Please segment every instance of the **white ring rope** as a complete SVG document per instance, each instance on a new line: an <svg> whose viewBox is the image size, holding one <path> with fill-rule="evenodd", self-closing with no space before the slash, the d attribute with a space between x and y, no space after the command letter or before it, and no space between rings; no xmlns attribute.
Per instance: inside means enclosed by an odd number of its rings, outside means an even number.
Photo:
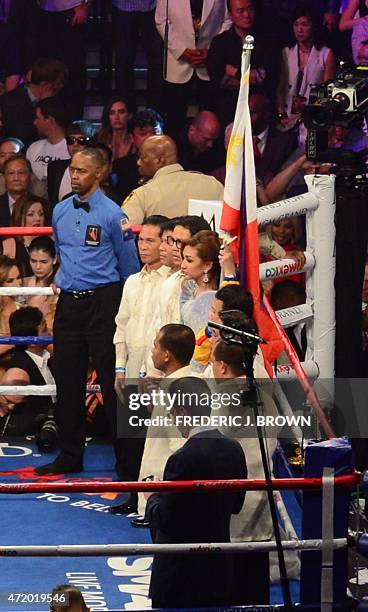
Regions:
<svg viewBox="0 0 368 612"><path fill-rule="evenodd" d="M69 556L123 556L150 555L160 553L179 554L188 553L192 554L219 553L265 552L273 552L277 550L276 542L272 541L262 542L222 543L144 544L122 544L88 545L30 546L0 546L0 556L36 557L45 556L56 556L60 557ZM282 541L282 545L285 550L321 550L323 542L320 538L310 540ZM342 549L347 547L347 538L338 538L333 540L333 549Z"/></svg>
<svg viewBox="0 0 368 612"><path fill-rule="evenodd" d="M309 211L316 211L319 205L319 201L315 194L310 192L306 193L263 206L257 209L257 218L259 226L263 226L272 223L278 222L282 220L306 214Z"/></svg>
<svg viewBox="0 0 368 612"><path fill-rule="evenodd" d="M279 278L283 278L288 276L306 272L313 269L315 265L315 259L312 253L306 250L304 253L306 260L303 267L299 268L297 263L293 259L287 258L280 260L274 260L261 263L259 267L260 277L260 281L272 280Z"/></svg>
<svg viewBox="0 0 368 612"><path fill-rule="evenodd" d="M55 295L53 289L50 287L0 287L0 296L34 296L43 295L50 296ZM61 291L58 289L58 294Z"/></svg>
<svg viewBox="0 0 368 612"><path fill-rule="evenodd" d="M43 396L56 395L56 385L27 385L23 386L15 385L14 386L8 385L0 385L0 395L5 395L10 396L14 395L31 396ZM91 392L100 392L100 385L87 385L86 391Z"/></svg>

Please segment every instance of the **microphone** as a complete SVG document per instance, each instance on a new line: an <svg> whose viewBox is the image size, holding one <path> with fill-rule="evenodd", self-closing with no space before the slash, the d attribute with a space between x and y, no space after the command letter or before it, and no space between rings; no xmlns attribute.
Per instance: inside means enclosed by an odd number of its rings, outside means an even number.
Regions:
<svg viewBox="0 0 368 612"><path fill-rule="evenodd" d="M220 336L226 341L234 341L239 344L250 342L254 342L263 344L267 344L267 341L265 340L257 334L248 332L227 326L216 322L208 321L208 327L220 330Z"/></svg>

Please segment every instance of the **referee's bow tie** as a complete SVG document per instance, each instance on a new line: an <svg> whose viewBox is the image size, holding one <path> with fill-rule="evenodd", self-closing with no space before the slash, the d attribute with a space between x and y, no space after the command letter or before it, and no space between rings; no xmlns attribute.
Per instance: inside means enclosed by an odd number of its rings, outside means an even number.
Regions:
<svg viewBox="0 0 368 612"><path fill-rule="evenodd" d="M87 202L76 199L78 198L73 198L73 205L75 209L79 209L80 208L84 209L87 213L90 212L90 204Z"/></svg>

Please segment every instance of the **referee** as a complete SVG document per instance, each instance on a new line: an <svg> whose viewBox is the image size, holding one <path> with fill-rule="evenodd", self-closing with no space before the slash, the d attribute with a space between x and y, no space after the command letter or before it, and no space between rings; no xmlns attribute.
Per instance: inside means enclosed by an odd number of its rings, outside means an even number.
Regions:
<svg viewBox="0 0 368 612"><path fill-rule="evenodd" d="M53 212L52 226L60 265L55 281L61 290L54 321L55 376L57 388L57 404L56 419L59 431L60 453L52 463L40 467L35 470L37 474L56 474L82 471L85 440L85 394L89 356L97 371L112 432L116 433L116 398L114 390L115 358L113 339L115 328L115 318L120 305L123 283L128 276L139 271L139 266L133 233L124 227L125 215L117 205L101 193L99 185L105 162L101 150L90 147L74 155L70 167L72 190L78 197L70 197L57 204Z"/></svg>

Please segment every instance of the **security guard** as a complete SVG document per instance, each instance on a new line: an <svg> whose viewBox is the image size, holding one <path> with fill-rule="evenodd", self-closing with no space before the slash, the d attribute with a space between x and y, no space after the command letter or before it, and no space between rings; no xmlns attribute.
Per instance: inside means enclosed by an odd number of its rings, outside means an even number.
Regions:
<svg viewBox="0 0 368 612"><path fill-rule="evenodd" d="M171 218L188 215L188 202L190 198L204 200L223 200L223 185L213 177L197 172L184 171L183 167L177 163L177 150L175 142L169 137L165 135L148 137L140 147L137 165L139 173L142 177L152 179L130 193L123 204L123 209L129 217L131 224L141 224L146 217L158 214Z"/></svg>
<svg viewBox="0 0 368 612"><path fill-rule="evenodd" d="M83 471L83 456L85 441L85 394L89 355L97 371L103 393L104 403L114 432L115 428L116 399L114 389L115 354L113 343L116 315L120 304L123 282L129 275L140 271L133 233L124 226L125 217L120 208L100 192L99 184L105 161L100 150L90 147L74 155L70 167L72 190L78 197L70 197L55 206L52 223L60 266L56 279L61 292L56 311L54 325L55 373L57 388L58 404L56 418L59 430L60 453L54 462L36 469L37 474L53 474Z"/></svg>

